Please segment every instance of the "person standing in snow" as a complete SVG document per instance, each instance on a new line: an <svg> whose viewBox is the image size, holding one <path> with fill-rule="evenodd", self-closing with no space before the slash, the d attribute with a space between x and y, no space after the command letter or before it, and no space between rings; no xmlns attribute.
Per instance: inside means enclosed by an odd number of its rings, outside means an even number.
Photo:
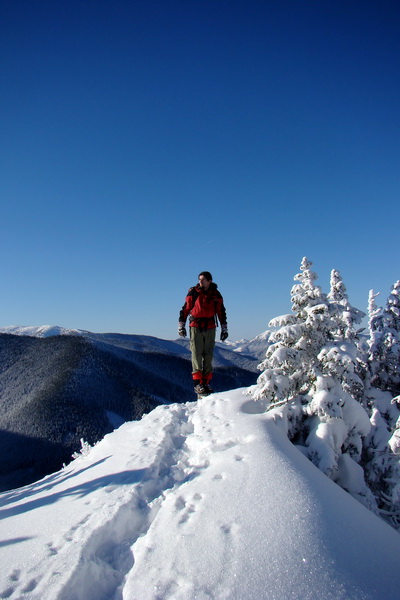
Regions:
<svg viewBox="0 0 400 600"><path fill-rule="evenodd" d="M203 271L198 276L198 284L190 288L187 294L185 302L179 314L178 334L185 338L187 334L185 326L188 315L190 326L190 346L192 358L192 373L196 393L200 395L207 395L213 392L209 384L212 378L212 363L215 344L215 337L218 317L221 325L220 341L227 340L228 335L226 311L224 305L223 298L212 278L211 272Z"/></svg>

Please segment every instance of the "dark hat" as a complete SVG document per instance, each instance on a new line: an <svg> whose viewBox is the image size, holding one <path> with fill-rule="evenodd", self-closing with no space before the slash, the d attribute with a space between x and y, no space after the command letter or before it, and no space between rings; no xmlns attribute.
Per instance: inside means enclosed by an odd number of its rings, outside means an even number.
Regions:
<svg viewBox="0 0 400 600"><path fill-rule="evenodd" d="M198 276L199 279L201 277L199 276L204 276L208 281L212 281L213 278L212 277L211 273L207 271L202 271Z"/></svg>

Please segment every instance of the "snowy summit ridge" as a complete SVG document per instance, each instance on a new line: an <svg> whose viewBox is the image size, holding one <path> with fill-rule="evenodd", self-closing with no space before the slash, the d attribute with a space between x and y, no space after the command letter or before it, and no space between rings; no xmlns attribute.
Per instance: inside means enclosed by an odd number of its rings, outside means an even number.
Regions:
<svg viewBox="0 0 400 600"><path fill-rule="evenodd" d="M397 600L400 578L397 562L400 551L400 535L324 475L292 445L263 404L244 397L242 389L213 395L199 402L158 407L140 421L126 423L64 469L27 487L0 495L0 515L2 526L0 597L51 600L137 600L251 599L354 600Z"/></svg>
<svg viewBox="0 0 400 600"><path fill-rule="evenodd" d="M6 333L16 335L38 337L48 337L60 335L82 335L88 333L87 331L75 329L68 329L58 326L46 325L41 326L9 326L0 328L0 333Z"/></svg>

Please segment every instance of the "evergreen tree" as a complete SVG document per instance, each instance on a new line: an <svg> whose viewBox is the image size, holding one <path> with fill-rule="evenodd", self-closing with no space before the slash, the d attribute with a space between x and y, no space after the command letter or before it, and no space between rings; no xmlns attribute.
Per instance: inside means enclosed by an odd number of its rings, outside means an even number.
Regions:
<svg viewBox="0 0 400 600"><path fill-rule="evenodd" d="M353 324L361 320L363 313L351 307L338 271L333 272L330 296L325 295L315 283L317 276L311 269L312 263L303 257L299 273L294 278L296 282L291 291L293 314L276 318L269 324L279 328L271 336L272 345L268 349L265 360L260 365L261 373L254 394L255 399L265 399L273 405L280 405L281 416L286 420L288 435L319 468L371 508L375 509L374 500L365 483L362 468L356 463L361 459L363 440L370 430L368 415L358 401L362 384L359 374L360 354L356 341L357 337Z"/></svg>
<svg viewBox="0 0 400 600"><path fill-rule="evenodd" d="M366 360L367 370L366 369L367 384L369 388L373 384L378 373L381 360L380 350L383 327L382 309L378 307L375 301L379 293L375 294L374 290L370 290L368 302L368 315L369 319L368 324L369 336L367 344L368 348Z"/></svg>
<svg viewBox="0 0 400 600"><path fill-rule="evenodd" d="M393 453L400 458L400 415L396 422L394 430L392 435L389 440L389 444ZM400 395L392 399L391 403L394 404L400 405Z"/></svg>
<svg viewBox="0 0 400 600"><path fill-rule="evenodd" d="M270 337L271 344L267 351L265 360L258 366L262 373L258 380L258 385L254 392L256 399L264 398L273 403L288 401L308 392L311 376L315 379L315 375L310 373L316 360L316 354L321 344L322 328L317 326L323 323L323 314L328 315L326 298L322 293L320 287L315 285L316 275L310 268L313 264L303 257L300 269L302 271L293 278L298 282L291 290L292 310L294 314L280 316L270 321L269 326L278 328Z"/></svg>
<svg viewBox="0 0 400 600"><path fill-rule="evenodd" d="M400 529L400 415L397 420L393 433L388 442L393 455L390 466L387 481L389 489L387 494L383 499L386 503L387 507L388 517L391 523L398 529ZM400 395L392 399L392 404L396 404L400 410Z"/></svg>
<svg viewBox="0 0 400 600"><path fill-rule="evenodd" d="M379 313L374 305L372 305L370 319L369 359L371 374L371 384L380 389L389 391L394 396L399 395L400 391L400 281L397 281L392 287L385 309Z"/></svg>
<svg viewBox="0 0 400 600"><path fill-rule="evenodd" d="M319 359L324 363L335 363L334 373L340 378L343 387L356 401L363 402L364 396L364 387L362 378L364 362L359 335L363 331L356 328L365 316L364 312L354 307L350 303L344 283L340 274L337 270L331 270L330 291L328 295L332 325L331 333L333 338L332 344L323 350Z"/></svg>
<svg viewBox="0 0 400 600"><path fill-rule="evenodd" d="M363 458L364 470L368 484L375 496L380 511L395 527L400 527L400 424L399 409L394 396L399 384L399 314L399 282L395 282L384 310L376 306L375 300L378 294L371 290L369 296L369 334L366 378L365 382L367 403L370 413L371 431L366 441L366 447Z"/></svg>
<svg viewBox="0 0 400 600"><path fill-rule="evenodd" d="M338 326L337 334L342 338L346 339L357 340L358 344L358 331L356 331L355 326L361 323L362 319L366 316L364 312L352 306L349 301L345 285L338 270L331 270L330 291L327 298L330 302L331 313L335 316L335 320Z"/></svg>
<svg viewBox="0 0 400 600"><path fill-rule="evenodd" d="M330 291L327 297L328 302L329 316L325 321L328 330L323 344L317 356L318 362L318 375L308 394L313 398L306 409L313 418L307 442L310 449L309 454L313 461L327 474L340 483L370 507L374 508L374 502L366 487L357 464L362 456L363 441L370 428L366 412L360 405L363 399L363 383L360 376L362 361L358 332L355 327L366 314L351 306L347 295L346 288L338 270L332 270ZM348 478L343 475L349 471L358 472L358 490L351 488ZM324 437L324 445L319 441Z"/></svg>
<svg viewBox="0 0 400 600"><path fill-rule="evenodd" d="M396 396L400 394L400 279L393 284L391 292L388 298L386 307L383 316L385 330L385 334L382 341L384 346L385 366L386 375L385 380L386 389Z"/></svg>

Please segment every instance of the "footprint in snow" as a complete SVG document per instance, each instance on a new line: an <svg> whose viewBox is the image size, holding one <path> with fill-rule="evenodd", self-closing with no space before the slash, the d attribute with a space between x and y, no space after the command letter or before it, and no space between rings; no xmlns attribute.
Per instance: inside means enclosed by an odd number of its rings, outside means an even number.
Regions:
<svg viewBox="0 0 400 600"><path fill-rule="evenodd" d="M1 592L0 590L0 598L2 599L6 599L10 598L13 593L14 593L15 589L14 587L9 587L4 590Z"/></svg>
<svg viewBox="0 0 400 600"><path fill-rule="evenodd" d="M19 580L21 573L22 572L18 569L14 569L11 573L9 577L10 580L16 582Z"/></svg>
<svg viewBox="0 0 400 600"><path fill-rule="evenodd" d="M49 554L49 556L54 555L56 555L58 553L58 549L54 546L52 542L50 542L46 544L48 548Z"/></svg>
<svg viewBox="0 0 400 600"><path fill-rule="evenodd" d="M11 585L4 590L2 592L0 589L0 598L2 599L6 599L11 597L17 588L17 585L20 578L21 572L19 569L14 569L10 574L7 579L14 584L16 585Z"/></svg>
<svg viewBox="0 0 400 600"><path fill-rule="evenodd" d="M25 593L27 593L32 591L36 588L37 584L37 583L36 579L32 579L22 588L22 592Z"/></svg>
<svg viewBox="0 0 400 600"><path fill-rule="evenodd" d="M202 495L199 493L195 493L190 502L186 501L184 497L180 496L176 499L175 506L178 511L183 511L182 515L178 522L179 525L186 523L190 517L196 510L196 504L202 500Z"/></svg>

